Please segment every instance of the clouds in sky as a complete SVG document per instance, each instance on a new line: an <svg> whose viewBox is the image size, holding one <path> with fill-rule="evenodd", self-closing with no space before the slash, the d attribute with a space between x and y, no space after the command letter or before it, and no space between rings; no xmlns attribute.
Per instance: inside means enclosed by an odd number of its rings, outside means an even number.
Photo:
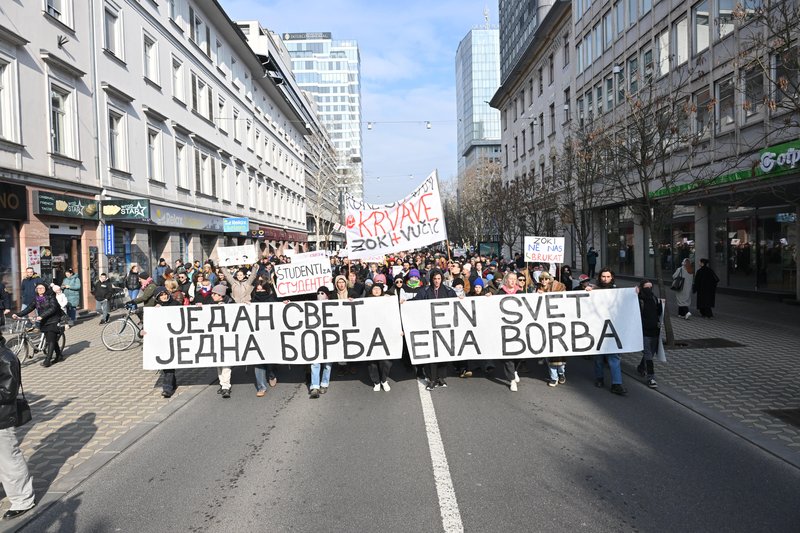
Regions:
<svg viewBox="0 0 800 533"><path fill-rule="evenodd" d="M497 0L457 0L384 2L373 0L219 0L232 20L255 20L279 34L290 32L331 32L335 40L354 39L358 41L361 57L362 86L363 152L365 179L365 196L368 201L384 203L403 197L434 168L438 168L441 179L455 177L457 163L455 99L455 53L460 41L470 29L483 25L483 10L489 8L491 24L497 25ZM432 121L432 129L426 130L425 121ZM374 123L373 130L367 130L366 122Z"/></svg>

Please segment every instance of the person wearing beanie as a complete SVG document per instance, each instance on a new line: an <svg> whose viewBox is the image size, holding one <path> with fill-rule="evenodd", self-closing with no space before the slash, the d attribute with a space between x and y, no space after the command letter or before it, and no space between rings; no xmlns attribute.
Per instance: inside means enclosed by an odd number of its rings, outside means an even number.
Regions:
<svg viewBox="0 0 800 533"><path fill-rule="evenodd" d="M403 285L400 298L400 301L416 299L418 293L424 288L420 277L420 273L418 269L410 269L406 280Z"/></svg>
<svg viewBox="0 0 800 533"><path fill-rule="evenodd" d="M389 374L392 364L392 360L383 360L379 361L370 361L367 366L368 373L373 385L373 391L378 392L382 389L388 393L391 389L388 380ZM368 298L374 298L384 296L383 284L374 283L369 290Z"/></svg>
<svg viewBox="0 0 800 533"><path fill-rule="evenodd" d="M218 394L221 394L223 399L228 399L231 395L231 367L216 367L219 381L219 385ZM217 285L212 288L211 293L212 305L231 304L235 302L227 295L227 288L223 285Z"/></svg>
<svg viewBox="0 0 800 533"><path fill-rule="evenodd" d="M457 298L457 294L452 288L448 287L443 284L443 274L440 269L435 268L430 273L429 284L416 293L415 300L426 300L446 298ZM425 389L431 391L436 387L446 388L447 386L445 379L446 369L445 364L439 363L431 363L427 365L428 375L428 380Z"/></svg>
<svg viewBox="0 0 800 533"><path fill-rule="evenodd" d="M157 286L155 284L147 271L143 271L138 274L140 281L140 291L137 297L133 301L132 303L146 307L153 307L155 304L155 290ZM141 320L141 312L139 312L140 318Z"/></svg>

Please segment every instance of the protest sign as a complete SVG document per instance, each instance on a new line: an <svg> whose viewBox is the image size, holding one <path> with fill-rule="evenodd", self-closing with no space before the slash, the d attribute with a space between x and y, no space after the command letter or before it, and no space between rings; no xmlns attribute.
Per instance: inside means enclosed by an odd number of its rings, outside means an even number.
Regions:
<svg viewBox="0 0 800 533"><path fill-rule="evenodd" d="M642 329L637 295L633 288L514 295L460 299L412 300L400 305L406 341L414 364L468 360L490 360L541 357L554 357L635 352L642 350Z"/></svg>
<svg viewBox="0 0 800 533"><path fill-rule="evenodd" d="M564 255L565 245L563 237L554 237L524 236L524 261L529 262L560 263L564 263Z"/></svg>
<svg viewBox="0 0 800 533"><path fill-rule="evenodd" d="M254 245L245 245L241 246L217 247L218 265L224 267L257 263L259 259L259 255Z"/></svg>
<svg viewBox="0 0 800 533"><path fill-rule="evenodd" d="M347 211L346 224L347 247L351 259L373 258L377 255L403 251L422 247L445 240L447 237L436 172L434 171L423 182L420 186L404 199L391 204L379 205L367 204L348 195L344 196Z"/></svg>
<svg viewBox="0 0 800 533"><path fill-rule="evenodd" d="M144 327L143 368L150 370L252 365L257 364L299 364L372 361L401 358L402 352L401 324L397 301L393 298L373 298L353 301L343 300L273 303L154 307L144 309Z"/></svg>
<svg viewBox="0 0 800 533"><path fill-rule="evenodd" d="M291 256L292 263L296 263L303 262L320 258L329 258L329 252L325 250L318 250L314 251L302 253L297 253Z"/></svg>
<svg viewBox="0 0 800 533"><path fill-rule="evenodd" d="M326 286L332 290L332 271L329 259L324 256L295 263L294 258L291 264L275 265L275 286L276 294L280 297L285 297L314 292L321 286Z"/></svg>
<svg viewBox="0 0 800 533"><path fill-rule="evenodd" d="M376 256L370 256L362 258L361 260L366 263L372 263L383 264L385 259L383 255L378 255Z"/></svg>

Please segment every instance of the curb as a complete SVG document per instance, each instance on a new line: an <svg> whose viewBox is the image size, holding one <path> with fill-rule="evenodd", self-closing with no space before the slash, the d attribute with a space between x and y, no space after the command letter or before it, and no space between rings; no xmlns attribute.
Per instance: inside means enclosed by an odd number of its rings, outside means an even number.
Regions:
<svg viewBox="0 0 800 533"><path fill-rule="evenodd" d="M190 402L202 392L214 384L215 381L207 385L192 385L197 389L172 397L168 403L137 424L85 461L51 484L47 491L42 497L38 498L35 510L30 514L24 517L21 522L11 523L7 525L0 523L0 532L18 532L40 517L51 507L59 502L86 480L155 428Z"/></svg>

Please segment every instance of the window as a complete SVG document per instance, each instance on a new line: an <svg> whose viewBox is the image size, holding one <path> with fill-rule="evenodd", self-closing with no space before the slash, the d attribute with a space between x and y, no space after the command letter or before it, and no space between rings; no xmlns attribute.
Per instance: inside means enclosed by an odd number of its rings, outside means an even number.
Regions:
<svg viewBox="0 0 800 533"><path fill-rule="evenodd" d="M213 106L211 98L211 87L196 75L197 74L192 73L192 108L195 112L211 121L213 117Z"/></svg>
<svg viewBox="0 0 800 533"><path fill-rule="evenodd" d="M584 46L585 62L585 67L588 68L592 64L593 60L592 44L591 33L586 35L583 42Z"/></svg>
<svg viewBox="0 0 800 533"><path fill-rule="evenodd" d="M522 150L520 156L520 157L524 157L527 147L527 130L523 129L521 133L522 133Z"/></svg>
<svg viewBox="0 0 800 533"><path fill-rule="evenodd" d="M577 73L581 73L583 71L584 65L583 50L583 46L581 42L578 42L576 45L577 70Z"/></svg>
<svg viewBox="0 0 800 533"><path fill-rule="evenodd" d="M603 49L606 50L609 48L614 38L612 24L612 14L609 10L603 17L602 21L603 33Z"/></svg>
<svg viewBox="0 0 800 533"><path fill-rule="evenodd" d="M250 119L246 120L245 143L247 148L252 151L253 149L252 123Z"/></svg>
<svg viewBox="0 0 800 533"><path fill-rule="evenodd" d="M4 139L13 141L18 139L18 120L15 119L17 106L16 105L16 96L14 72L12 58L4 59L4 56L0 55L0 139Z"/></svg>
<svg viewBox="0 0 800 533"><path fill-rule="evenodd" d="M710 112L711 97L709 89L705 89L695 94L695 104L696 108L695 115L695 134L699 137L707 136L709 132Z"/></svg>
<svg viewBox="0 0 800 533"><path fill-rule="evenodd" d="M674 56L674 66L680 65L688 61L689 53L688 19L685 17L673 24L673 34L672 39L674 44L674 48L673 52Z"/></svg>
<svg viewBox="0 0 800 533"><path fill-rule="evenodd" d="M669 35L670 37L669 29L665 29L656 36L656 52L657 56L656 63L656 77L658 78L668 73L669 69L669 58L670 48Z"/></svg>
<svg viewBox="0 0 800 533"><path fill-rule="evenodd" d="M158 69L158 60L157 45L154 39L147 35L144 35L143 40L144 76L149 79L157 83L159 82Z"/></svg>
<svg viewBox="0 0 800 533"><path fill-rule="evenodd" d="M163 181L162 170L162 152L160 131L152 127L147 127L147 174L149 179L160 182Z"/></svg>
<svg viewBox="0 0 800 533"><path fill-rule="evenodd" d="M72 90L55 84L51 84L50 97L51 141L51 149L53 153L68 156L74 156L74 123L73 125L74 114L72 111Z"/></svg>
<svg viewBox="0 0 800 533"><path fill-rule="evenodd" d="M564 104L565 118L565 122L571 121L571 91L569 87L564 90Z"/></svg>
<svg viewBox="0 0 800 533"><path fill-rule="evenodd" d="M544 142L545 130L544 118L544 114L540 113L538 121L539 123L539 142L542 143Z"/></svg>
<svg viewBox="0 0 800 533"><path fill-rule="evenodd" d="M540 97L543 93L543 68L540 67L538 70L538 94Z"/></svg>
<svg viewBox="0 0 800 533"><path fill-rule="evenodd" d="M584 126L584 117L583 98L579 96L576 100L576 110L580 128Z"/></svg>
<svg viewBox="0 0 800 533"><path fill-rule="evenodd" d="M590 123L594 119L594 105L593 92L591 88L585 93L586 98L587 112L587 118Z"/></svg>
<svg viewBox="0 0 800 533"><path fill-rule="evenodd" d="M613 7L615 15L616 33L617 35L621 35L624 31L625 27L625 19L624 0L619 0Z"/></svg>
<svg viewBox="0 0 800 533"><path fill-rule="evenodd" d="M595 87L595 91L596 99L595 97L597 108L597 115L600 116L603 114L603 104L604 100L603 89L603 84L599 84Z"/></svg>
<svg viewBox="0 0 800 533"><path fill-rule="evenodd" d="M624 68L620 68L616 76L617 90L617 105L622 104L625 100L626 97L625 92L625 75Z"/></svg>
<svg viewBox="0 0 800 533"><path fill-rule="evenodd" d="M123 59L122 34L122 26L119 9L106 2L104 13L104 49L118 58Z"/></svg>
<svg viewBox="0 0 800 533"><path fill-rule="evenodd" d="M513 161L517 162L518 158L519 146L518 142L518 138L516 135L514 138L514 143L513 150L514 152L513 157Z"/></svg>
<svg viewBox="0 0 800 533"><path fill-rule="evenodd" d="M735 121L735 87L732 75L721 80L715 84L715 97L717 102L716 111L716 128L717 132L725 131L733 126Z"/></svg>
<svg viewBox="0 0 800 533"><path fill-rule="evenodd" d="M110 168L124 171L127 170L127 159L126 155L127 147L126 134L125 136L126 124L122 111L113 110L109 110L108 115L108 150L109 164Z"/></svg>
<svg viewBox="0 0 800 533"><path fill-rule="evenodd" d="M692 8L692 18L694 27L693 42L693 53L697 54L707 49L709 45L710 27L709 11L708 6L708 0L704 0Z"/></svg>
<svg viewBox="0 0 800 533"><path fill-rule="evenodd" d="M221 180L220 186L221 192L221 199L226 202L230 202L230 168L225 162L221 162L220 174Z"/></svg>
<svg viewBox="0 0 800 533"><path fill-rule="evenodd" d="M213 163L208 153L196 148L195 151L195 192L212 196L214 195L214 186L212 173L213 171Z"/></svg>
<svg viewBox="0 0 800 533"><path fill-rule="evenodd" d="M570 43L569 36L565 34L564 38L563 53L562 62L565 67L570 64Z"/></svg>
<svg viewBox="0 0 800 533"><path fill-rule="evenodd" d="M180 141L176 141L175 150L176 174L177 187L188 190L189 186L188 179L188 164L189 162L186 156L187 150L186 145Z"/></svg>
<svg viewBox="0 0 800 533"><path fill-rule="evenodd" d="M605 79L605 85L606 103L607 111L613 110L614 104L614 86L613 77L610 76Z"/></svg>
<svg viewBox="0 0 800 533"><path fill-rule="evenodd" d="M550 129L549 133L551 135L555 134L556 128L555 105L554 103L551 103L549 107Z"/></svg>
<svg viewBox="0 0 800 533"><path fill-rule="evenodd" d="M743 107L745 120L748 120L755 116L760 115L763 109L765 97L763 74L760 69L756 67L743 73L744 83L744 98Z"/></svg>
<svg viewBox="0 0 800 533"><path fill-rule="evenodd" d="M639 0L628 0L628 26L633 26L638 20L638 6Z"/></svg>
<svg viewBox="0 0 800 533"><path fill-rule="evenodd" d="M241 129L240 124L239 113L240 113L238 109L234 108L233 111L233 123L232 127L235 141L241 142Z"/></svg>
<svg viewBox="0 0 800 533"><path fill-rule="evenodd" d="M226 108L227 106L225 98L222 96L218 96L217 111L215 118L215 122L219 130L223 132L227 132L227 112Z"/></svg>
<svg viewBox="0 0 800 533"><path fill-rule="evenodd" d="M651 10L652 6L652 0L641 0L641 14L643 15L647 13Z"/></svg>
<svg viewBox="0 0 800 533"><path fill-rule="evenodd" d="M593 41L594 59L598 59L602 54L603 47L602 40L602 31L601 24L599 23L594 26L592 31Z"/></svg>
<svg viewBox="0 0 800 533"><path fill-rule="evenodd" d="M548 61L548 71L549 85L552 85L554 82L554 55L550 54Z"/></svg>
<svg viewBox="0 0 800 533"><path fill-rule="evenodd" d="M235 198L237 205L242 206L244 205L244 175L241 169L237 167L236 171L235 186Z"/></svg>
<svg viewBox="0 0 800 533"><path fill-rule="evenodd" d="M639 74L638 71L638 58L635 56L629 58L627 63L629 80L629 90L631 94L636 94L638 91Z"/></svg>
<svg viewBox="0 0 800 533"><path fill-rule="evenodd" d="M734 11L737 5L737 0L716 0L717 14L717 19L718 33L717 37L722 38L733 32L734 28Z"/></svg>
<svg viewBox="0 0 800 533"><path fill-rule="evenodd" d="M644 80L646 84L652 83L653 74L654 70L653 59L653 52L652 48L648 48L642 51L642 64L644 76Z"/></svg>
<svg viewBox="0 0 800 533"><path fill-rule="evenodd" d="M177 22L178 18L178 11L177 0L168 0L169 14L169 18L172 20Z"/></svg>
<svg viewBox="0 0 800 533"><path fill-rule="evenodd" d="M183 63L178 58L174 57L172 59L172 86L173 96L181 101L185 101L185 93L184 78Z"/></svg>

